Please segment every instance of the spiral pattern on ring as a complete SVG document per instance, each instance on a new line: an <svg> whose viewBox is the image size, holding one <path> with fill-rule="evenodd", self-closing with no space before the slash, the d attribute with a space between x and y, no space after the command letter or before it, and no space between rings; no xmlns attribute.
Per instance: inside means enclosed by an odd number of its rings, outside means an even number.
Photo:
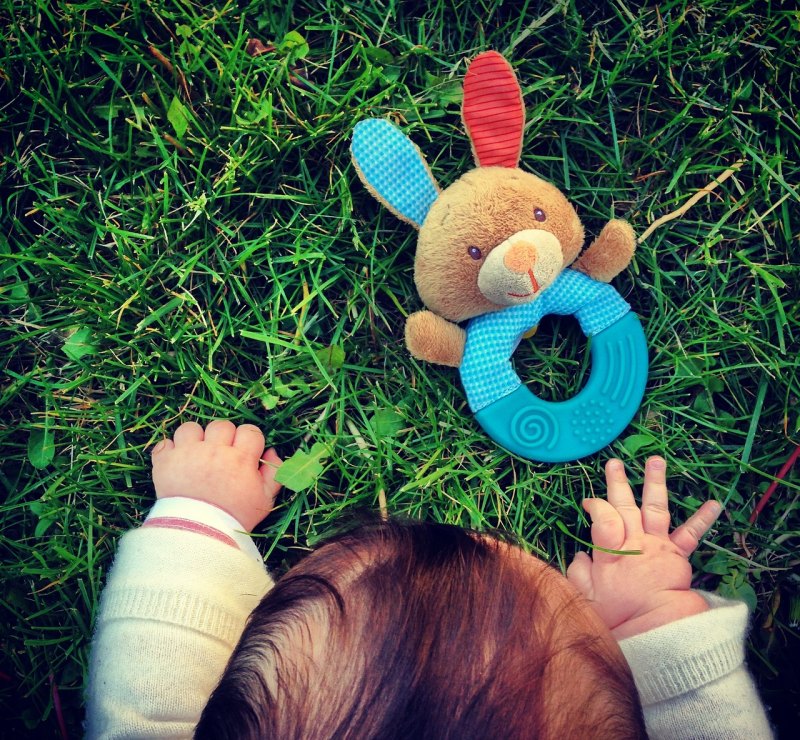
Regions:
<svg viewBox="0 0 800 740"><path fill-rule="evenodd" d="M543 446L547 449L551 449L556 445L559 434L559 424L553 415L543 409L528 406L521 409L514 414L510 426L510 433L513 439L519 444L529 446Z"/></svg>

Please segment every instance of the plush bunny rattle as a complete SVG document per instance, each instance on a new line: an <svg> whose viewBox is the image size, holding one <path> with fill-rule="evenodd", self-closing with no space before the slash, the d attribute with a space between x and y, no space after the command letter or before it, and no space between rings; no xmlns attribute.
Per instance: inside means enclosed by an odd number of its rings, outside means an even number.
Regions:
<svg viewBox="0 0 800 740"><path fill-rule="evenodd" d="M557 462L572 460L594 453L615 439L631 421L643 397L648 367L647 347L639 320L608 281L628 266L635 247L634 232L626 222L612 219L583 254L584 229L574 208L555 186L519 169L524 122L523 96L512 68L498 52L485 52L472 61L465 76L462 114L477 166L441 192L415 145L393 124L379 118L362 121L354 129L351 152L359 176L373 195L390 211L419 230L414 282L427 309L409 316L405 333L407 347L415 358L459 368L468 403L480 425L500 445L530 460ZM572 399L548 403L533 395L514 371L511 358L523 335L546 314L574 315L591 341L591 374L585 387Z"/></svg>

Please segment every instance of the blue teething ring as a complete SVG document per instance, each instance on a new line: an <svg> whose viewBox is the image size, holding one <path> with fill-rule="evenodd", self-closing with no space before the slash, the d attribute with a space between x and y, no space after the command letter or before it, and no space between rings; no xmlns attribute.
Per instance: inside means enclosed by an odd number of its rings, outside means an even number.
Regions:
<svg viewBox="0 0 800 740"><path fill-rule="evenodd" d="M537 397L524 385L476 413L475 417L484 430L503 447L528 459L552 463L573 460L595 453L617 438L630 422L638 409L644 393L648 368L648 357L644 334L638 318L629 312L615 323L592 338L590 352L592 367L588 383L575 397L561 402L546 402Z"/></svg>
<svg viewBox="0 0 800 740"><path fill-rule="evenodd" d="M482 329L484 336L474 343L484 342L477 351L470 348L470 327L465 351L466 367L462 363L462 381L478 422L491 438L508 450L528 459L550 463L570 461L595 453L617 438L628 425L638 409L644 394L648 370L648 352L641 323L613 288L581 276L579 281L570 277L565 283L579 282L579 288L592 292L587 300L584 295L576 312L572 303L559 296L545 303L538 312L540 316L549 313L573 314L578 318L584 331L591 336L590 352L591 370L587 383L577 395L567 401L547 402L534 395L522 382L511 367L510 360L519 338L510 346L504 343L502 354L494 369L501 378L502 390L482 391L479 367L483 373L489 368L486 352L488 329ZM489 400L476 409L473 403L482 393ZM496 326L502 319L496 319L491 331L503 331ZM612 308L623 315L611 314Z"/></svg>

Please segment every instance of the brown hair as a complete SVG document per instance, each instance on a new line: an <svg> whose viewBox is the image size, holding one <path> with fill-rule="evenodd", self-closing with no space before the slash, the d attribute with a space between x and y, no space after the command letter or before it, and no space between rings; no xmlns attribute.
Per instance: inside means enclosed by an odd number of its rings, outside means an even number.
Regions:
<svg viewBox="0 0 800 740"><path fill-rule="evenodd" d="M627 663L581 618L587 611L577 595L563 600L547 596L548 579L562 576L547 566L532 570L535 558L507 556L503 544L449 525L390 521L364 525L323 545L285 575L254 610L237 647L196 728L196 738L423 738L548 738L553 737L646 738L638 697Z"/></svg>

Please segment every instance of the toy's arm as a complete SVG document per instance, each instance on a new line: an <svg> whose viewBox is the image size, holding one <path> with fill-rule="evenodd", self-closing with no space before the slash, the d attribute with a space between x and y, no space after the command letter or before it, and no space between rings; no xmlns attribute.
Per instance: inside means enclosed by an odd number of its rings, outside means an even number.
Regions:
<svg viewBox="0 0 800 740"><path fill-rule="evenodd" d="M635 249L635 236L632 228L625 220L613 219L606 224L599 235L582 255L570 266L601 282L609 282L629 265Z"/></svg>
<svg viewBox="0 0 800 740"><path fill-rule="evenodd" d="M405 330L405 339L408 350L415 358L438 364L459 368L462 360L466 339L466 332L460 327L429 311L420 311L412 314L408 317Z"/></svg>

